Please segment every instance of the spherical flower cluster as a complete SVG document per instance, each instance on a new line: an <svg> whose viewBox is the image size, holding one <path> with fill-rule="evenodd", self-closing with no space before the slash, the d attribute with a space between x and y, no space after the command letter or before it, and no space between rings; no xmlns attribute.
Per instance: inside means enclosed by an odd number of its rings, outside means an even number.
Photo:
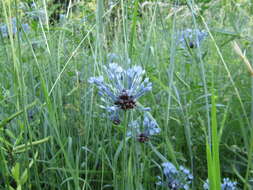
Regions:
<svg viewBox="0 0 253 190"><path fill-rule="evenodd" d="M152 84L148 78L143 79L145 72L140 66L134 66L126 70L125 70L116 63L110 63L108 67L104 67L105 76L107 80L105 80L103 76L93 77L89 78L88 82L95 84L99 90L99 94L101 95L101 100L106 104L101 107L106 109L110 114L111 119L117 123L119 122L119 111L121 110L125 111L133 109L137 107L137 99L139 98L152 89ZM145 111L149 109L144 108Z"/></svg>
<svg viewBox="0 0 253 190"><path fill-rule="evenodd" d="M199 47L202 41L206 38L208 34L205 31L197 29L187 29L180 32L179 31L178 38L178 44L180 44L181 48L185 49L185 48L189 47L190 48L194 48Z"/></svg>
<svg viewBox="0 0 253 190"><path fill-rule="evenodd" d="M221 185L221 190L237 190L237 182L232 181L228 178L223 178L223 183ZM210 181L206 180L203 186L204 190L209 190L210 186L209 188L209 182Z"/></svg>
<svg viewBox="0 0 253 190"><path fill-rule="evenodd" d="M182 166L180 166L178 170L173 164L169 162L166 162L162 164L163 168L163 172L166 179L166 181L161 181L161 179L159 176L159 182L158 180L157 185L160 185L168 187L172 190L186 190L190 189L190 184L192 183L193 177L193 176L188 169L187 169Z"/></svg>
<svg viewBox="0 0 253 190"><path fill-rule="evenodd" d="M145 112L142 126L138 120L133 121L128 125L129 129L128 128L127 136L129 136L137 138L138 141L143 143L149 140L150 137L156 134L160 133L161 129L159 128L157 123L155 119L152 117L150 113L146 112Z"/></svg>
<svg viewBox="0 0 253 190"><path fill-rule="evenodd" d="M46 24L47 22L47 15L45 10L37 5L34 1L31 5L32 10L31 11L27 11L26 14L26 15L34 20L39 21L43 24Z"/></svg>
<svg viewBox="0 0 253 190"><path fill-rule="evenodd" d="M0 32L3 38L4 37L8 37L9 35L8 27L7 24L1 23L0 24ZM12 30L12 34L13 36L16 35L17 32L19 27L18 27L17 23L17 19L16 18L12 18L11 20ZM28 24L26 23L22 24L21 25L21 26L24 32L28 33L30 32L30 28ZM20 35L22 34L21 32Z"/></svg>

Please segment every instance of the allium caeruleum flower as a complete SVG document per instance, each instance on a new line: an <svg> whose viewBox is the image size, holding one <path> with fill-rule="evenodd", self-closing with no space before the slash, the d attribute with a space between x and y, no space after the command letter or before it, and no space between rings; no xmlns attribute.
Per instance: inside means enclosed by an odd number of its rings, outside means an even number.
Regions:
<svg viewBox="0 0 253 190"><path fill-rule="evenodd" d="M1 24L0 29L1 34L3 37L7 37L8 35L8 29L6 24L2 25Z"/></svg>
<svg viewBox="0 0 253 190"><path fill-rule="evenodd" d="M66 20L67 16L66 14L59 14L59 18L60 22L64 22Z"/></svg>
<svg viewBox="0 0 253 190"><path fill-rule="evenodd" d="M120 58L117 54L113 53L108 53L107 56L108 61L110 62L114 62L119 60Z"/></svg>
<svg viewBox="0 0 253 190"><path fill-rule="evenodd" d="M136 120L130 123L129 125L129 129L127 133L127 136L137 137L138 141L141 142L145 142L149 140L149 137L154 135L160 133L161 129L159 128L157 123L155 119L148 113L145 113L144 116L142 127L141 127L139 122Z"/></svg>
<svg viewBox="0 0 253 190"><path fill-rule="evenodd" d="M3 37L8 37L9 33L8 31L8 27L7 24L5 24L1 23L1 28L0 26L1 33ZM11 20L12 28L12 32L14 36L17 32L16 19L17 18L12 18Z"/></svg>
<svg viewBox="0 0 253 190"><path fill-rule="evenodd" d="M223 178L223 183L221 185L221 190L237 190L237 182L234 182L232 181L228 178ZM209 184L208 180L206 180L203 186L204 190L209 190Z"/></svg>
<svg viewBox="0 0 253 190"><path fill-rule="evenodd" d="M17 32L17 19L16 18L12 18L12 30L14 36Z"/></svg>
<svg viewBox="0 0 253 190"><path fill-rule="evenodd" d="M8 37L9 35L8 27L7 24L0 24L1 25L0 27L0 31L3 37ZM12 18L11 20L12 28L12 35L16 35L17 31L18 31L17 20L16 18ZM24 32L28 33L30 30L30 28L28 24L26 23L24 24L22 24L21 27L23 28Z"/></svg>
<svg viewBox="0 0 253 190"><path fill-rule="evenodd" d="M237 188L236 189L237 182L234 182L232 181L228 178L224 178L223 181L222 186L222 190L236 190Z"/></svg>
<svg viewBox="0 0 253 190"><path fill-rule="evenodd" d="M47 17L45 10L42 8L38 8L37 4L34 1L31 5L32 11L29 11L25 13L33 19L35 20L39 20L43 23L41 24L46 24L46 19L47 21L46 17Z"/></svg>
<svg viewBox="0 0 253 190"><path fill-rule="evenodd" d="M30 31L30 26L26 23L21 25L25 33L29 33Z"/></svg>
<svg viewBox="0 0 253 190"><path fill-rule="evenodd" d="M131 64L131 60L129 58L125 58L125 59L119 55L115 53L108 53L107 56L107 60L109 63L113 63L124 62L130 65Z"/></svg>
<svg viewBox="0 0 253 190"><path fill-rule="evenodd" d="M182 31L179 33L178 42L181 46L181 47L185 49L188 45L191 48L199 47L202 41L206 38L208 34L205 31L197 29L187 29L183 31Z"/></svg>
<svg viewBox="0 0 253 190"><path fill-rule="evenodd" d="M159 177L160 182L159 180L157 183L157 185L161 185L167 187L168 187L172 190L186 190L190 189L190 184L192 183L193 177L189 170L180 165L179 169L177 169L173 164L169 162L166 162L162 164L163 168L163 172L166 178L166 182L160 180L162 179Z"/></svg>
<svg viewBox="0 0 253 190"><path fill-rule="evenodd" d="M117 116L119 111L122 110L126 111L127 110L133 109L137 107L137 99L139 98L152 89L152 84L148 78L143 79L145 72L140 66L134 66L126 70L125 70L116 63L110 63L108 67L104 67L105 74L108 78L108 82L106 82L103 76L93 77L89 78L88 82L95 84L99 90L99 94L103 97L101 99L105 102L106 106L101 106L104 108L110 113L112 117Z"/></svg>

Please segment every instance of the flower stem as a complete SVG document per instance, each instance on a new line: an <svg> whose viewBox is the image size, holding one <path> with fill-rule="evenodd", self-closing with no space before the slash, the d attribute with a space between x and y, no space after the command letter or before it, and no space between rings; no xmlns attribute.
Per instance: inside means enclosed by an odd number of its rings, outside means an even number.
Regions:
<svg viewBox="0 0 253 190"><path fill-rule="evenodd" d="M128 163L127 158L127 145L126 147L127 141L127 136L128 120L128 116L129 116L128 112L125 112L124 117L124 126L123 143L123 152L122 156L123 156L122 162L123 160L122 169L122 174L123 182L122 186L123 184L123 189L128 189L126 188L127 182L127 170L128 172L127 163Z"/></svg>

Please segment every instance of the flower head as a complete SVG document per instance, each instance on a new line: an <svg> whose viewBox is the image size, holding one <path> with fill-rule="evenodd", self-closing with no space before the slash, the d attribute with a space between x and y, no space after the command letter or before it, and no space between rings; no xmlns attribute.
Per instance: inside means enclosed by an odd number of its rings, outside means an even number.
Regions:
<svg viewBox="0 0 253 190"><path fill-rule="evenodd" d="M30 31L30 26L26 23L21 25L24 31L24 32L29 33Z"/></svg>
<svg viewBox="0 0 253 190"><path fill-rule="evenodd" d="M207 36L207 32L206 32L202 30L196 29L187 29L180 32L179 31L178 43L182 46L180 47L184 49L188 46L190 48L194 48L199 47L201 43Z"/></svg>
<svg viewBox="0 0 253 190"><path fill-rule="evenodd" d="M1 25L0 28L1 35L4 37L7 37L8 35L8 29L7 25Z"/></svg>
<svg viewBox="0 0 253 190"><path fill-rule="evenodd" d="M237 182L234 182L232 181L228 178L223 178L222 189L223 190L234 190L238 189L236 188Z"/></svg>
<svg viewBox="0 0 253 190"><path fill-rule="evenodd" d="M46 20L47 15L44 9L43 8L39 8L39 7L34 1L31 5L32 10L25 13L28 15L28 16L35 20L37 20L41 21L42 24L46 24L47 18Z"/></svg>
<svg viewBox="0 0 253 190"><path fill-rule="evenodd" d="M134 109L137 105L137 99L139 98L152 89L152 84L148 78L143 79L145 72L140 66L134 66L126 70L125 70L116 63L110 63L108 67L103 67L108 80L108 82L106 82L103 76L93 77L89 78L88 82L96 85L99 90L99 94L101 95L102 99L107 105L102 107L114 115L121 110L127 111L126 110Z"/></svg>
<svg viewBox="0 0 253 190"><path fill-rule="evenodd" d="M107 56L108 61L112 63L113 62L120 60L120 56L115 53L108 53Z"/></svg>
<svg viewBox="0 0 253 190"><path fill-rule="evenodd" d="M184 190L188 190L191 183L192 183L193 177L189 170L180 165L179 169L177 169L173 164L169 162L166 162L162 164L163 168L163 172L166 178L166 181L164 182L160 180L158 181L157 185L160 185L168 187L173 190L179 190L183 189ZM159 179L161 179L160 176Z"/></svg>
<svg viewBox="0 0 253 190"><path fill-rule="evenodd" d="M9 35L8 27L7 24L1 23L0 24L0 32L2 35L2 37L8 37ZM17 34L19 26L18 28L17 24L17 20L15 17L11 19L12 33L13 36ZM29 25L26 22L25 24L21 24L22 29L23 27L24 32L29 33L30 29ZM19 35L20 38L22 33L19 33L20 37Z"/></svg>
<svg viewBox="0 0 253 190"><path fill-rule="evenodd" d="M228 178L223 178L223 183L221 185L221 190L237 190L237 182L232 181ZM204 190L209 190L210 186L209 188L209 183L208 179L207 179L204 184L203 186Z"/></svg>
<svg viewBox="0 0 253 190"><path fill-rule="evenodd" d="M153 117L148 113L145 112L142 126L141 126L139 121L137 120L134 121L129 124L129 129L127 133L127 137L128 136L136 137L138 141L143 143L149 140L150 137L156 134L160 133L161 129L159 128L157 123Z"/></svg>
<svg viewBox="0 0 253 190"><path fill-rule="evenodd" d="M1 26L0 27L1 33L3 37L8 37L9 35L8 27L7 24L1 23L0 23ZM17 24L16 26L17 22L15 17L11 19L12 31L12 35L15 35L17 32Z"/></svg>

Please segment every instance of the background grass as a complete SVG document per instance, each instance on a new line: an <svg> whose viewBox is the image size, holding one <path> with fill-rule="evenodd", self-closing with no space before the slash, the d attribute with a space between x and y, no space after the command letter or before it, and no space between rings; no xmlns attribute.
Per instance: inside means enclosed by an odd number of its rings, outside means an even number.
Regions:
<svg viewBox="0 0 253 190"><path fill-rule="evenodd" d="M67 18L60 22L50 23L50 17L56 8L51 1L38 1L35 10L46 10L48 17L33 19L26 13L33 11L26 1L9 1L1 0L1 22L8 24L10 34L12 30L11 18L17 17L18 34L7 37L0 36L0 79L1 83L0 94L0 189L102 189L116 189L143 190L166 189L156 185L156 176L162 175L161 162L170 161L177 165L183 165L189 168L195 177L192 189L201 189L210 171L215 169L216 179L227 177L238 182L240 189L252 189L253 172L252 168L253 134L252 124L253 118L253 105L252 101L253 81L243 61L233 48L236 41L247 59L252 63L252 15L253 11L251 0L177 1L81 1L67 7ZM152 92L141 98L139 103L152 108L151 112L163 131L146 143L142 144L133 139L124 140L122 131L109 120L107 114L99 106L101 102L96 89L86 81L89 77L103 74L102 66L108 64L107 53L115 53L120 56L115 61L126 68L130 59L132 65L142 65L153 84ZM200 48L190 49L181 49L176 46L177 40L174 35L187 28L197 28L207 30L209 35ZM21 27L21 23L29 23L32 31L25 33ZM207 165L207 146L214 165ZM126 124L134 116L130 113ZM111 7L108 2L113 2ZM212 95L215 101L211 101ZM220 171L218 165L220 159Z"/></svg>

